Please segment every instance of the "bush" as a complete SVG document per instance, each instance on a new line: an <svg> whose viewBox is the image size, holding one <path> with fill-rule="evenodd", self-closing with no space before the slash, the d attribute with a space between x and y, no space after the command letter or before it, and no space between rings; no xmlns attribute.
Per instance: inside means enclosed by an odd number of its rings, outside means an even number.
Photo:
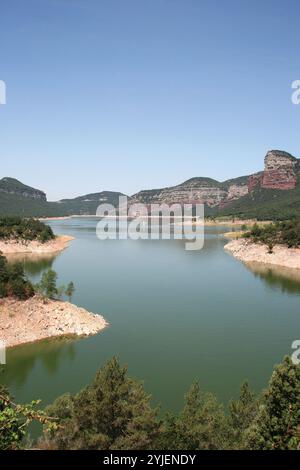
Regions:
<svg viewBox="0 0 300 470"><path fill-rule="evenodd" d="M294 220L282 222L277 222L269 224L262 226L255 224L250 231L246 232L243 236L246 238L250 238L255 243L263 243L268 245L270 254L272 252L273 248L276 244L282 244L287 246L290 248L295 247L295 248L300 246L300 220Z"/></svg>

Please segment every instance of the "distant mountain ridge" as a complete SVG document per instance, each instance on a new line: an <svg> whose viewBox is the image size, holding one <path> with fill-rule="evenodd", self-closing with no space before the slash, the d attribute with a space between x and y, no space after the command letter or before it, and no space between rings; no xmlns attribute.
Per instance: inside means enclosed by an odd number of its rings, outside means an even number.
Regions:
<svg viewBox="0 0 300 470"><path fill-rule="evenodd" d="M0 180L0 192L3 192L7 194L13 194L27 198L30 198L43 201L47 201L46 195L44 192L26 185L15 179L10 177L6 177Z"/></svg>
<svg viewBox="0 0 300 470"><path fill-rule="evenodd" d="M268 218L279 218L300 216L300 160L285 151L273 150L267 153L264 161L265 165L263 171L250 175L235 178L220 182L211 178L199 177L192 178L178 185L159 189L142 190L129 198L129 204L140 203L148 204L158 203L172 204L176 203L183 204L188 203L192 204L203 203L206 207L206 214L213 216L230 215L230 216ZM7 214L44 217L74 215L95 215L98 206L102 203L112 204L116 207L119 201L120 192L102 191L81 196L71 199L63 199L57 202L48 202L44 192L27 186L15 179L6 177L0 180L0 214Z"/></svg>

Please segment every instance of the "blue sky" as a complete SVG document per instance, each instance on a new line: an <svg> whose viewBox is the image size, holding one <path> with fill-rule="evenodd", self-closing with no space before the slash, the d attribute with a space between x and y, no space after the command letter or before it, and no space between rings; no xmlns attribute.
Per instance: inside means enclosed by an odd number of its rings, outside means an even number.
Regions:
<svg viewBox="0 0 300 470"><path fill-rule="evenodd" d="M104 190L117 190L130 194L142 189L177 184L193 176L209 176L221 180L262 170L264 154L270 149L282 149L300 157L300 107L291 103L291 82L300 78L299 46L300 42L300 0L122 0L0 0L0 79L7 83L7 104L0 107L0 177L12 176L46 191L50 200Z"/></svg>

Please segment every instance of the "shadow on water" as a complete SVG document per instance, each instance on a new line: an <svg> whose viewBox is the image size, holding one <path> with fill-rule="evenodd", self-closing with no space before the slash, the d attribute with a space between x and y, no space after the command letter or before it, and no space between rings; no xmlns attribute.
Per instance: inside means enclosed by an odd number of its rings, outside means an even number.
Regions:
<svg viewBox="0 0 300 470"><path fill-rule="evenodd" d="M49 376L54 375L57 371L62 360L66 359L70 361L74 360L76 356L75 339L63 337L40 341L39 342L8 349L7 354L7 362L11 366L3 368L0 381L9 387L14 386L18 387L26 382L32 370L40 363Z"/></svg>
<svg viewBox="0 0 300 470"><path fill-rule="evenodd" d="M246 266L256 277L258 277L266 283L268 287L274 290L278 290L283 293L300 294L300 270L296 269L291 269L283 267L253 262L254 263L247 263Z"/></svg>

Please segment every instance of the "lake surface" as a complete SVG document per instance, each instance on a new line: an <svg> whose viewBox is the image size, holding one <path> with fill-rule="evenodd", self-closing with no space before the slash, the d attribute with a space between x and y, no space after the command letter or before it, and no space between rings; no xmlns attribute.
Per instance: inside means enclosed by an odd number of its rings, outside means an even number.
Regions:
<svg viewBox="0 0 300 470"><path fill-rule="evenodd" d="M95 233L96 219L79 218L49 222L55 233L72 235L76 238L65 251L56 257L24 262L27 273L34 281L38 281L43 271L51 266L59 274L59 283L66 284L72 279L77 289L72 302L93 312L102 314L111 326L98 335L76 341L50 340L9 350L4 371L0 376L0 381L8 385L18 401L28 401L40 397L45 405L66 392L76 392L91 381L97 369L108 359L116 354L122 363L128 363L131 376L144 380L146 390L151 393L155 404L161 404L162 410L178 411L182 407L184 394L195 379L199 379L203 389L214 392L223 403L237 396L241 383L247 379L253 388L259 391L266 386L275 363L280 362L285 354L291 354L291 343L300 337L300 282L277 269L249 269L224 251L225 240L222 233L233 229L229 227L207 227L205 235L205 245L201 251L185 251L183 241L167 240L120 241L114 240L98 241Z"/></svg>

